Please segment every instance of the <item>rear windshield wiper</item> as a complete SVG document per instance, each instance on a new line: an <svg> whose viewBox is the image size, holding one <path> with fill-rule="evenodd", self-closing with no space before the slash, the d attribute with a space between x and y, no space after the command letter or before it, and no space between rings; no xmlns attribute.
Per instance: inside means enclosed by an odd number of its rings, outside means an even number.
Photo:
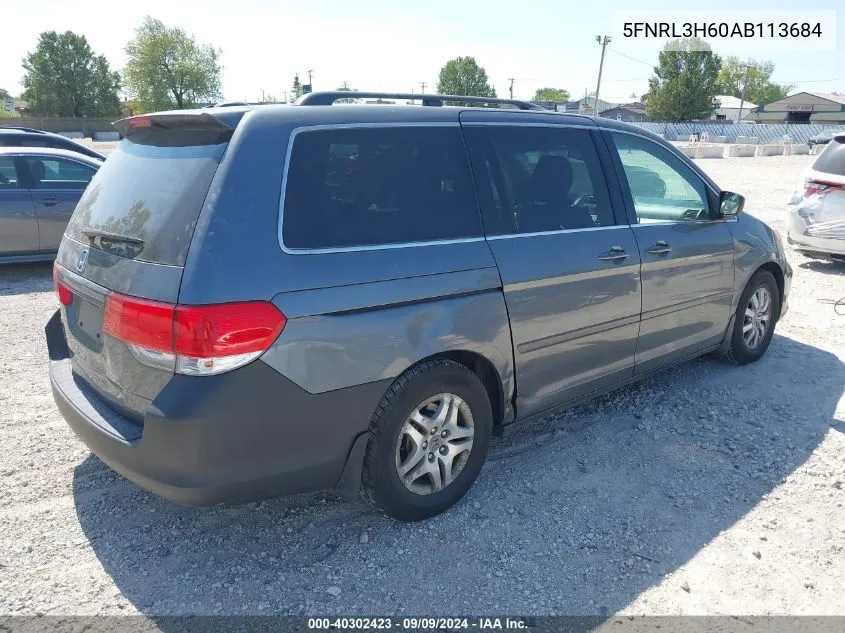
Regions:
<svg viewBox="0 0 845 633"><path fill-rule="evenodd" d="M104 251L112 253L123 257L134 258L144 249L144 241L141 239L98 230L89 229L81 231L90 241L92 245Z"/></svg>

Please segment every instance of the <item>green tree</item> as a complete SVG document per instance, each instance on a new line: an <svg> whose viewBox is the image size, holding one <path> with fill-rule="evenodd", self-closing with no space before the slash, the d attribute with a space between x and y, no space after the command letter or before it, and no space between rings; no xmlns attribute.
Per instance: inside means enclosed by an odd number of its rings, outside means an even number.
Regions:
<svg viewBox="0 0 845 633"><path fill-rule="evenodd" d="M743 63L738 57L730 56L725 59L717 77L717 94L734 96L741 99L745 80L746 65L748 69L748 81L745 97L746 101L759 105L764 105L784 98L795 86L786 84L781 85L771 82L771 76L774 71L774 64L770 61L749 60Z"/></svg>
<svg viewBox="0 0 845 633"><path fill-rule="evenodd" d="M539 88L535 93L533 100L537 102L547 102L564 103L570 100L569 92L564 89L546 87L544 88Z"/></svg>
<svg viewBox="0 0 845 633"><path fill-rule="evenodd" d="M210 45L198 43L192 35L177 27L169 27L160 21L147 16L136 30L134 38L127 43L125 50L128 60L123 74L129 93L142 111L189 108L206 101L215 101L221 98L220 65L221 51Z"/></svg>
<svg viewBox="0 0 845 633"><path fill-rule="evenodd" d="M495 98L496 94L494 87L490 85L486 71L476 62L475 57L458 57L447 62L440 71L437 87L437 92L441 94L454 95L488 97Z"/></svg>
<svg viewBox="0 0 845 633"><path fill-rule="evenodd" d="M0 88L0 117L7 118L18 117L18 113L15 111L7 111L5 105L8 102L13 101L13 97L11 95L7 90Z"/></svg>
<svg viewBox="0 0 845 633"><path fill-rule="evenodd" d="M716 80L721 64L719 56L714 54L707 43L694 37L690 39L678 39L668 42L659 54L659 65L653 69L655 74L649 79L649 91L645 98L647 116L658 120L673 121L695 120L709 118L717 106L714 98L716 94Z"/></svg>
<svg viewBox="0 0 845 633"><path fill-rule="evenodd" d="M111 70L106 58L93 52L85 37L69 31L60 34L54 31L40 33L36 48L23 59L24 76L22 82L24 89L22 98L28 102L30 110L36 115L73 116L111 116L120 114L118 94L120 87L120 76Z"/></svg>
<svg viewBox="0 0 845 633"><path fill-rule="evenodd" d="M303 89L298 73L295 76L291 89L291 96L290 100L291 102L295 101L304 94Z"/></svg>

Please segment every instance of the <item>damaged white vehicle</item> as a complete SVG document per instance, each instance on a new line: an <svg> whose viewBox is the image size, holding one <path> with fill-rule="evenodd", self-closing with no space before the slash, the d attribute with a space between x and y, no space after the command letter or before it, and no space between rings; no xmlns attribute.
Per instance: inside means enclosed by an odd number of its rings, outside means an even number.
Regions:
<svg viewBox="0 0 845 633"><path fill-rule="evenodd" d="M805 173L805 178L788 203L788 242L795 250L810 256L845 261L845 130L836 134L814 163Z"/></svg>

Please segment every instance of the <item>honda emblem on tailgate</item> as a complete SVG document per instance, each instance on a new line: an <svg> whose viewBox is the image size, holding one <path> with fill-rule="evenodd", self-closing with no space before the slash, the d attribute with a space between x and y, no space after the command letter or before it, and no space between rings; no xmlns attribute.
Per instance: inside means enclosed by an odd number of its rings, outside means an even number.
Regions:
<svg viewBox="0 0 845 633"><path fill-rule="evenodd" d="M84 270L87 263L88 257L88 249L82 251L79 256L76 264L76 268L77 272L81 274Z"/></svg>

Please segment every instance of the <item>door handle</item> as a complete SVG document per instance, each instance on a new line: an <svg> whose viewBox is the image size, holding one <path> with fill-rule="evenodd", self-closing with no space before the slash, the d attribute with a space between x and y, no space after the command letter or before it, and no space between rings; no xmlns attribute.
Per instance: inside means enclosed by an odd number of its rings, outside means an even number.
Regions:
<svg viewBox="0 0 845 633"><path fill-rule="evenodd" d="M56 198L52 197L45 197L41 199L41 203L45 206L55 206L58 202Z"/></svg>
<svg viewBox="0 0 845 633"><path fill-rule="evenodd" d="M656 245L648 249L646 249L646 253L653 255L663 255L667 254L672 250L668 243L660 239L656 244Z"/></svg>
<svg viewBox="0 0 845 633"><path fill-rule="evenodd" d="M621 246L613 245L609 251L599 256L597 260L604 261L620 261L626 259L628 255Z"/></svg>

